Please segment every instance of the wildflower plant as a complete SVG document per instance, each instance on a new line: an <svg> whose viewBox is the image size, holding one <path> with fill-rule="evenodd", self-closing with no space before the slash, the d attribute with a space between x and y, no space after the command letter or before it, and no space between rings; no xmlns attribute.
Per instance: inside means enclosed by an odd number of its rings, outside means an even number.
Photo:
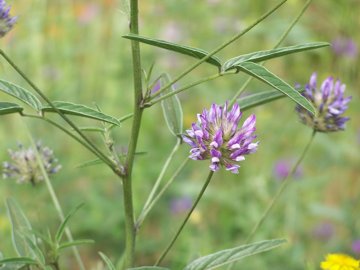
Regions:
<svg viewBox="0 0 360 270"><path fill-rule="evenodd" d="M12 17L10 14L10 6L7 6L5 0L0 0L0 37L2 37L6 35L13 27L17 20L17 17Z"/></svg>
<svg viewBox="0 0 360 270"><path fill-rule="evenodd" d="M201 49L139 35L139 11L141 7L138 0L130 0L129 33L122 38L128 39L131 47L133 84L133 110L124 116L106 114L102 110L69 101L52 101L20 68L1 48L0 55L30 86L32 90L26 89L6 80L0 79L0 90L30 107L35 113L24 112L23 104L4 102L0 102L0 114L18 113L21 117L44 121L60 130L73 139L96 157L95 163L101 162L106 165L117 179L121 180L125 240L122 251L117 254L124 260L116 265L103 253L99 253L108 269L171 269L157 267L167 263L163 261L175 245L190 217L204 196L211 179L222 169L231 173L238 173L240 166L246 155L255 153L258 147L258 142L255 132L256 117L253 113L241 123L242 113L256 106L263 105L277 99L287 97L287 101L295 102L301 118L316 131L332 131L343 129L347 119L340 116L345 110L350 99L343 97L344 88L339 81L332 85L332 79L328 79L321 88L321 93L316 92L315 76L302 94L271 71L263 66L264 61L287 55L329 46L327 42L314 42L282 47L280 45L310 4L312 0L308 0L273 48L241 55L235 55L229 59L220 59L215 55L238 40L285 4L286 0L279 1L274 7L232 37L209 52ZM204 167L209 171L202 187L183 221L165 248L156 261L150 262L152 266L139 266L136 260L136 248L137 236L150 212L185 166L185 161L160 189L161 184L174 157L185 142L191 147L189 158L196 162L206 160L209 164ZM163 165L139 216L134 211L133 197L137 191L133 189L133 170L136 165L136 158L143 115L147 113L147 109L161 103L165 119L170 131L169 136L176 137L176 144ZM184 133L182 129L183 115L180 93L196 86L223 77L236 79L239 72L249 75L249 80L222 106L215 100L209 109L204 109L198 114L197 121ZM41 158L34 160L34 151L30 149L10 152L12 162L4 163L4 177L17 177L20 182L39 182L43 177L62 223L58 231L64 231L68 218L64 216L54 190L48 180L48 175L58 171L59 167L50 149L37 146L36 151ZM16 232L18 226L27 228L29 223L20 211L11 211L10 217L18 216L21 223L13 226L17 239L12 242L19 257L0 259L0 265L26 267L30 265L40 269L61 269L56 256L56 263L47 261L45 254L52 251L40 249L38 241L32 241L32 236ZM238 261L248 256L272 249L284 243L285 239L274 239L250 243L249 241L264 220L262 218L244 245L216 252L187 263L184 270L211 269ZM166 72L153 77L154 65L148 71L142 66L140 46L142 43L194 58L196 62L172 79ZM131 121L131 129L125 153L118 153L114 145L118 142L112 131L120 126L124 120ZM104 143L99 145L73 119L73 115L102 123L101 127L93 128L101 134ZM203 63L216 68L216 73L207 77L201 78L181 87L176 84ZM252 77L273 88L273 90L240 97L250 82ZM11 29L16 19L10 17L5 1L0 1L3 23L0 27L3 35ZM285 186L286 180L265 214L265 218ZM288 176L292 175L303 158L310 143ZM84 270L85 266L75 249L79 269ZM55 113L60 119L49 118L48 113ZM58 245L61 234L58 232L54 235ZM68 233L69 245L75 245L71 239L72 234ZM201 104L200 110L207 105ZM255 166L248 162L246 166ZM41 172L36 171L39 165Z"/></svg>

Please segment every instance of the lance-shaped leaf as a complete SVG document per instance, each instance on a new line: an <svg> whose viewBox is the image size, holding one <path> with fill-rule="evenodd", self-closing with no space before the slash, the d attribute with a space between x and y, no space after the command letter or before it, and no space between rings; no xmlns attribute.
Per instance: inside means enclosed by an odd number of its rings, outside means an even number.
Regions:
<svg viewBox="0 0 360 270"><path fill-rule="evenodd" d="M12 230L12 240L14 248L19 256L30 257L34 258L34 253L29 246L27 241L26 236L29 236L29 239L33 242L35 242L35 236L31 233L32 229L31 225L26 216L20 207L14 199L8 198L6 201L7 212L11 222Z"/></svg>
<svg viewBox="0 0 360 270"><path fill-rule="evenodd" d="M185 270L210 270L230 263L235 262L249 256L257 254L275 248L287 241L283 239L276 239L274 240L269 240L263 241L241 246L234 248L220 251L200 258L192 262L183 269Z"/></svg>
<svg viewBox="0 0 360 270"><path fill-rule="evenodd" d="M63 113L66 114L74 115L82 117L89 118L106 122L116 125L120 126L120 122L117 119L113 117L81 104L77 104L69 102L61 101L54 101L53 104L55 107ZM56 110L47 104L46 106L43 106L42 111L45 112L56 112Z"/></svg>
<svg viewBox="0 0 360 270"><path fill-rule="evenodd" d="M271 86L286 95L298 104L313 114L315 114L315 110L313 106L310 102L291 86L264 67L258 64L251 62L244 62L237 65L238 70L242 71Z"/></svg>
<svg viewBox="0 0 360 270"><path fill-rule="evenodd" d="M79 209L85 204L83 203L82 203L76 207L65 217L63 221L60 225L56 233L55 238L56 243L60 243L61 240L64 233L66 229L67 224L71 218L77 211Z"/></svg>
<svg viewBox="0 0 360 270"><path fill-rule="evenodd" d="M31 258L27 257L15 257L13 258L9 258L1 259L0 262L0 269L3 269L1 266L5 265L5 268L6 266L11 265L16 265L19 267L19 265L37 265L38 263L37 261ZM16 269L20 269L21 268L16 268ZM13 268L8 268L11 269Z"/></svg>
<svg viewBox="0 0 360 270"><path fill-rule="evenodd" d="M182 134L183 128L183 113L180 101L177 95L175 94L161 101L162 108L163 110L163 114L167 125L171 133L175 136L179 136L179 134ZM171 80L168 74L163 74L160 79L160 83L161 87L165 85L168 85L171 81ZM167 89L167 90L160 94L163 95L176 90L173 85Z"/></svg>
<svg viewBox="0 0 360 270"><path fill-rule="evenodd" d="M193 57L197 59L201 59L208 55L210 53L206 51L201 49L200 49L182 45L165 41L163 40L155 39L137 35L131 34L127 34L129 35L124 35L123 37L128 39L137 41L150 45L176 52ZM221 67L221 63L219 59L215 56L211 56L204 62L206 62L220 68Z"/></svg>
<svg viewBox="0 0 360 270"><path fill-rule="evenodd" d="M25 89L24 88L10 82L4 80L0 80L0 91L2 91L18 99L27 104L33 108L38 111L41 109L42 105L41 103L36 96L29 91Z"/></svg>
<svg viewBox="0 0 360 270"><path fill-rule="evenodd" d="M244 111L254 107L274 101L278 99L286 97L286 95L281 92L277 90L268 90L270 91L265 91L250 95L238 99L238 103L241 109L241 111Z"/></svg>
<svg viewBox="0 0 360 270"><path fill-rule="evenodd" d="M58 246L58 250L61 250L75 246L87 244L91 244L95 243L95 241L90 239L84 239L80 240L76 240L69 242L67 242L63 243Z"/></svg>
<svg viewBox="0 0 360 270"><path fill-rule="evenodd" d="M100 159L91 159L93 160L89 160L82 163L74 167L78 168L82 168L95 165L104 164L106 164ZM136 156L141 155L147 154L147 152L143 151L138 151L140 152L135 152L135 154ZM127 154L120 154L119 157L123 157Z"/></svg>
<svg viewBox="0 0 360 270"><path fill-rule="evenodd" d="M308 50L311 50L328 46L331 44L324 42L315 42L313 43L308 43L297 45L279 48L269 50L259 51L252 53L247 54L238 56L234 58L230 59L224 63L222 68L224 72L225 71L236 68L239 63L248 61L251 62L259 62L274 58L280 57L286 55L300 52Z"/></svg>
<svg viewBox="0 0 360 270"><path fill-rule="evenodd" d="M14 113L19 113L23 111L23 108L17 104L13 103L5 102L0 102L0 115L2 115Z"/></svg>

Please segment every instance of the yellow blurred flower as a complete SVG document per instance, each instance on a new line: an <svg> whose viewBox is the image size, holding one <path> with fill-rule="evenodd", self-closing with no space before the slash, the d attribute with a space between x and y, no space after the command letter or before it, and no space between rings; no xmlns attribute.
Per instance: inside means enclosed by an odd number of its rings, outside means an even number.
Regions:
<svg viewBox="0 0 360 270"><path fill-rule="evenodd" d="M321 262L321 269L326 270L360 270L360 261L353 258L345 254L328 254L325 261Z"/></svg>

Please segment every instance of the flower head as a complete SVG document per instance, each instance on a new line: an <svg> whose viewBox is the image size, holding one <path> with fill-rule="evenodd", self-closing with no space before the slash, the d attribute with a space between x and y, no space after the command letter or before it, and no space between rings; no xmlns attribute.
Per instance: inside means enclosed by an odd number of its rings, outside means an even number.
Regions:
<svg viewBox="0 0 360 270"><path fill-rule="evenodd" d="M245 159L245 155L253 153L257 150L258 142L252 142L257 137L253 134L255 131L256 118L253 114L246 119L242 126L238 126L242 115L238 104L235 104L229 112L227 103L226 102L224 107L213 104L209 110L204 109L202 113L197 115L198 122L192 124L192 128L186 131L187 135L183 135L183 140L191 146L190 154L189 158L196 160L202 160L211 159L210 169L215 172L222 166L233 173L238 173L238 168L240 167L237 163Z"/></svg>
<svg viewBox="0 0 360 270"><path fill-rule="evenodd" d="M347 105L351 99L351 97L344 97L344 93L346 86L339 80L334 81L333 77L328 77L322 84L320 88L317 88L317 77L316 73L312 73L309 84L305 85L305 91L301 94L310 101L317 110L317 115L315 116L297 104L296 109L301 120L305 124L320 132L331 132L345 129L345 123L350 119L347 117L341 117L348 107Z"/></svg>
<svg viewBox="0 0 360 270"><path fill-rule="evenodd" d="M292 164L291 165L291 160L285 159L281 159L277 161L274 166L273 173L276 179L280 180L284 180L288 175L290 173ZM299 165L296 169L296 170L292 176L297 179L301 178L302 174L303 174L302 169Z"/></svg>
<svg viewBox="0 0 360 270"><path fill-rule="evenodd" d="M19 144L19 150L17 151L10 150L8 151L11 158L13 162L3 162L3 178L17 178L18 183L30 182L34 185L39 182L43 180L43 175L39 166L36 155L36 152L30 147L27 149L23 147L23 145ZM45 169L48 174L53 174L57 172L61 169L61 165L57 165L57 159L54 157L53 152L50 148L44 147L38 142L36 146L38 152L40 156L42 162Z"/></svg>
<svg viewBox="0 0 360 270"><path fill-rule="evenodd" d="M10 31L16 22L17 21L17 17L11 17L9 13L10 11L10 6L7 6L5 0L0 0L0 37L2 37L6 35L6 33Z"/></svg>
<svg viewBox="0 0 360 270"><path fill-rule="evenodd" d="M360 261L356 260L353 258L345 254L328 254L325 261L321 262L321 269L326 270L359 270L360 268Z"/></svg>
<svg viewBox="0 0 360 270"><path fill-rule="evenodd" d="M356 58L358 51L357 46L353 39L345 37L340 37L342 36L338 37L332 41L332 49L335 54L339 56L343 56L351 58Z"/></svg>

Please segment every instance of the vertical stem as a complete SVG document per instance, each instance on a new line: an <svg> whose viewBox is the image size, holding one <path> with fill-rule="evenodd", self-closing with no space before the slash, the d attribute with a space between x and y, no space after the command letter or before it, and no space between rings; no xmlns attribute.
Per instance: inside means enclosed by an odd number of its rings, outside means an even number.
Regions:
<svg viewBox="0 0 360 270"><path fill-rule="evenodd" d="M179 228L177 232L170 243L156 262L155 265L155 266L159 265L168 253L172 247L179 236L190 217L196 207L203 195L210 182L211 179L214 173L215 172L211 171L210 172L199 194L183 222Z"/></svg>
<svg viewBox="0 0 360 270"><path fill-rule="evenodd" d="M139 43L136 41L131 41L133 68L134 92L134 111L131 135L129 143L125 167L125 175L123 178L123 193L125 217L125 254L124 269L128 268L134 265L135 244L136 230L135 226L132 191L132 173L135 154L139 133L143 109L142 111L141 105L143 99L142 88L140 49ZM130 32L134 34L138 34L138 0L130 0Z"/></svg>
<svg viewBox="0 0 360 270"><path fill-rule="evenodd" d="M246 240L246 243L249 243L256 232L269 214L273 207L288 185L290 180L292 176L296 171L298 167L304 158L315 136L316 132L314 129L311 136L301 155L289 173L283 181L282 184L276 194L273 198L263 214L249 235Z"/></svg>

